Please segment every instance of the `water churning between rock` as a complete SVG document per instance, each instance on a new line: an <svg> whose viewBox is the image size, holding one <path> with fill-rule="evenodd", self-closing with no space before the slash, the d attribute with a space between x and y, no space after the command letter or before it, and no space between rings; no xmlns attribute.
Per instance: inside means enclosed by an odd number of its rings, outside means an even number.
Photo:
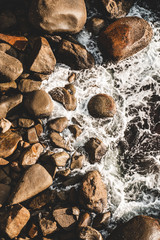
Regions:
<svg viewBox="0 0 160 240"><path fill-rule="evenodd" d="M94 56L96 60L96 66L89 70L75 71L77 77L75 82L77 103L77 107L75 111L68 111L60 104L54 101L55 109L50 119L65 116L69 119L70 123L77 120L84 132L75 140L68 129L63 132L65 140L70 141L72 152L76 150L83 152L83 147L86 141L91 137L97 137L107 145L108 149L100 164L91 165L86 161L82 170L78 170L84 172L93 169L98 169L102 175L107 187L108 195L108 208L111 212L111 221L109 227L103 233L106 237L112 229L116 227L117 222L122 221L126 221L139 214L160 217L160 150L160 138L156 130L159 121L160 105L160 90L159 86L160 82L160 23L157 15L146 8L139 6L135 4L130 11L128 16L135 16L142 17L149 22L153 29L153 38L149 46L135 55L117 64L104 64L102 56L97 46L96 38L85 29L78 34L77 38ZM103 119L95 119L89 115L87 107L88 102L92 96L99 93L104 93L113 97L116 103L117 112L113 118ZM43 88L48 92L56 87L62 87L67 83L67 79L72 71L68 66L59 64L51 75L47 81L43 81ZM43 138L49 149L52 149L46 131ZM96 15L96 10L89 13L89 17ZM46 124L46 119L43 123Z"/></svg>

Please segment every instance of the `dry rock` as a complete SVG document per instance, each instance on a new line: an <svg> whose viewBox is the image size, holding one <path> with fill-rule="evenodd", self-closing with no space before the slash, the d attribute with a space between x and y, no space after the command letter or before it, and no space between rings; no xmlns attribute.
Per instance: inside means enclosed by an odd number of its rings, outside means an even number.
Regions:
<svg viewBox="0 0 160 240"><path fill-rule="evenodd" d="M59 152L52 155L52 159L56 166L59 167L64 167L65 166L67 162L70 157L70 155L66 152L62 151L64 152Z"/></svg>
<svg viewBox="0 0 160 240"><path fill-rule="evenodd" d="M52 132L50 135L51 142L54 147L62 148L68 151L70 151L70 147L67 145L65 141L61 135L55 132Z"/></svg>
<svg viewBox="0 0 160 240"><path fill-rule="evenodd" d="M38 139L37 133L35 127L31 127L33 128L28 129L27 133L27 137L30 144L38 143L39 141L39 137Z"/></svg>
<svg viewBox="0 0 160 240"><path fill-rule="evenodd" d="M5 133L6 132L11 128L12 124L10 121L4 118L3 118L1 119L0 120L0 133Z"/></svg>
<svg viewBox="0 0 160 240"><path fill-rule="evenodd" d="M13 47L6 43L0 43L0 51L1 51L15 58L17 58L17 53L15 49Z"/></svg>
<svg viewBox="0 0 160 240"><path fill-rule="evenodd" d="M0 40L5 42L9 44L15 48L21 51L24 51L26 48L28 44L28 39L23 36L18 36L8 35L0 33Z"/></svg>
<svg viewBox="0 0 160 240"><path fill-rule="evenodd" d="M54 221L44 218L43 217L40 221L40 226L43 236L46 236L55 232L55 230L56 232L58 228L57 227L57 223Z"/></svg>
<svg viewBox="0 0 160 240"><path fill-rule="evenodd" d="M34 124L34 120L27 118L19 118L18 121L18 125L23 128L29 128L33 126Z"/></svg>
<svg viewBox="0 0 160 240"><path fill-rule="evenodd" d="M71 132L71 134L72 132L75 139L79 136L80 136L83 131L78 125L72 124L74 125L71 125L68 127Z"/></svg>
<svg viewBox="0 0 160 240"><path fill-rule="evenodd" d="M48 124L49 128L53 130L61 133L68 125L68 119L65 117L59 117L61 118L56 118L49 121Z"/></svg>
<svg viewBox="0 0 160 240"><path fill-rule="evenodd" d="M88 240L92 239L97 240L103 240L102 235L95 229L89 226L85 227L82 227L80 230L79 235L79 239L82 240Z"/></svg>

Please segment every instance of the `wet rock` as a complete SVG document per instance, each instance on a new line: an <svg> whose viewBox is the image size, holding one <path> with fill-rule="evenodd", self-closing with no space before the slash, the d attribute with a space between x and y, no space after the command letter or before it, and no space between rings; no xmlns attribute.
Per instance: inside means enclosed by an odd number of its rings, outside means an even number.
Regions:
<svg viewBox="0 0 160 240"><path fill-rule="evenodd" d="M49 94L47 93L43 90L38 90L28 93L24 100L24 104L26 108L30 114L36 117L45 117L50 116L52 112L54 107L53 104L52 100Z"/></svg>
<svg viewBox="0 0 160 240"><path fill-rule="evenodd" d="M39 139L37 135L36 129L33 127L29 129L28 128L27 134L27 138L30 144L38 143L39 141Z"/></svg>
<svg viewBox="0 0 160 240"><path fill-rule="evenodd" d="M45 218L42 218L39 223L40 223L40 226L43 236L46 236L53 233L58 230L57 224L56 222Z"/></svg>
<svg viewBox="0 0 160 240"><path fill-rule="evenodd" d="M107 152L107 148L103 142L97 138L90 138L90 139L85 145L85 150L88 152L89 156L89 160L91 164L94 164L96 162L100 162L102 158L105 154Z"/></svg>
<svg viewBox="0 0 160 240"><path fill-rule="evenodd" d="M35 164L32 166L27 170L22 178L17 185L13 194L11 197L10 202L10 204L16 204L24 201L29 199L46 189L52 184L53 180L49 173L48 173L44 167L38 164Z"/></svg>
<svg viewBox="0 0 160 240"><path fill-rule="evenodd" d="M115 103L112 97L108 95L104 94L98 94L94 96L89 100L88 106L88 110L91 116L95 117L96 118L100 118L113 117L116 112L116 108Z"/></svg>
<svg viewBox="0 0 160 240"><path fill-rule="evenodd" d="M23 228L27 223L30 218L30 214L28 210L24 207L18 204L19 205L12 206L9 211L8 210L4 216L3 217L3 221L1 218L0 221L2 221L2 222L0 227L2 231L6 234L12 239L18 236L21 231Z"/></svg>
<svg viewBox="0 0 160 240"><path fill-rule="evenodd" d="M63 40L61 43L61 44L57 53L58 61L67 65L71 67L71 69L78 70L84 69L91 68L95 65L95 61L94 58L91 53L88 52L85 47L77 43L72 42L67 40Z"/></svg>
<svg viewBox="0 0 160 240"><path fill-rule="evenodd" d="M75 169L80 168L78 169L82 168L83 164L85 160L85 155L81 155L75 152L72 157L71 166L70 167L71 169Z"/></svg>
<svg viewBox="0 0 160 240"><path fill-rule="evenodd" d="M72 210L68 208L57 208L59 209L54 209L53 212L53 216L57 222L64 230L69 231L75 228L75 226L77 222L77 221L73 214L72 215Z"/></svg>
<svg viewBox="0 0 160 240"><path fill-rule="evenodd" d="M33 77L35 77L35 80L39 81L43 82L42 81L50 79L49 78L50 74L43 74L37 73L33 73Z"/></svg>
<svg viewBox="0 0 160 240"><path fill-rule="evenodd" d="M78 225L79 228L84 227L86 227L90 225L91 223L91 218L90 214L86 212L87 213L83 213L80 217Z"/></svg>
<svg viewBox="0 0 160 240"><path fill-rule="evenodd" d="M21 51L24 51L26 48L28 44L28 39L22 36L18 36L8 35L0 33L0 40L5 42L9 44L15 48Z"/></svg>
<svg viewBox="0 0 160 240"><path fill-rule="evenodd" d="M26 168L36 163L40 156L43 151L43 146L39 143L37 143L31 146L27 149L24 151L20 157L20 162L23 167Z"/></svg>
<svg viewBox="0 0 160 240"><path fill-rule="evenodd" d="M153 218L146 216L140 215L133 218L127 222L123 224L122 224L113 231L110 236L107 240L118 240L122 238L126 240L136 240L134 239L143 240L151 240L149 239L155 240L159 240L160 236L160 227L159 220L157 220Z"/></svg>
<svg viewBox="0 0 160 240"><path fill-rule="evenodd" d="M43 131L43 126L39 123L40 124L36 124L35 127L38 138L39 137L42 135Z"/></svg>
<svg viewBox="0 0 160 240"><path fill-rule="evenodd" d="M80 230L79 235L79 239L84 240L88 240L92 239L97 240L103 240L102 236L98 231L93 228L89 226L85 227L82 227Z"/></svg>
<svg viewBox="0 0 160 240"><path fill-rule="evenodd" d="M18 121L18 125L23 128L29 128L33 126L34 124L34 120L27 118L19 118Z"/></svg>
<svg viewBox="0 0 160 240"><path fill-rule="evenodd" d="M14 81L20 76L23 71L23 67L20 61L17 59L1 51L0 52L0 82L7 82Z"/></svg>
<svg viewBox="0 0 160 240"><path fill-rule="evenodd" d="M17 132L14 132L10 130L3 134L0 134L0 157L3 158L9 157L16 149L17 147L18 142L23 139L22 138Z"/></svg>
<svg viewBox="0 0 160 240"><path fill-rule="evenodd" d="M51 142L54 147L62 148L68 151L70 151L70 147L65 143L65 141L61 135L55 132L52 132L50 135Z"/></svg>
<svg viewBox="0 0 160 240"><path fill-rule="evenodd" d="M1 51L15 58L17 58L17 53L15 49L13 47L6 43L0 43L0 51Z"/></svg>
<svg viewBox="0 0 160 240"><path fill-rule="evenodd" d="M70 155L66 152L60 152L56 153L52 155L52 159L56 166L59 167L64 167L65 166L67 162L70 157Z"/></svg>
<svg viewBox="0 0 160 240"><path fill-rule="evenodd" d="M41 0L35 0L37 1L32 1L29 12L29 19L30 21L35 27L43 30L50 34L52 34L56 32L63 32L76 33L80 31L83 27L86 21L87 16L85 4L83 0L70 2L69 0L66 1L62 0L52 0L52 2L49 0L45 0L44 2Z"/></svg>
<svg viewBox="0 0 160 240"><path fill-rule="evenodd" d="M4 118L3 118L1 119L0 120L0 133L5 133L6 132L11 128L12 124L10 121Z"/></svg>
<svg viewBox="0 0 160 240"><path fill-rule="evenodd" d="M0 92L5 92L11 89L16 89L17 87L17 83L14 81L12 82L0 83Z"/></svg>
<svg viewBox="0 0 160 240"><path fill-rule="evenodd" d="M12 27L16 24L16 16L9 10L4 10L6 11L2 11L0 14L0 23L1 23L0 27L0 31L2 31L2 32L7 30Z"/></svg>
<svg viewBox="0 0 160 240"><path fill-rule="evenodd" d="M79 195L80 200L80 204L86 209L99 213L103 212L107 207L107 192L106 187L102 180L101 176L99 172L95 170L96 171L91 171L87 173L84 177L82 181L82 184Z"/></svg>
<svg viewBox="0 0 160 240"><path fill-rule="evenodd" d="M68 78L68 82L71 83L75 82L76 78L76 74L75 73L71 73L71 74Z"/></svg>
<svg viewBox="0 0 160 240"><path fill-rule="evenodd" d="M20 92L25 93L35 91L35 90L39 90L41 86L41 82L40 81L36 81L29 79L21 79L18 84L18 90L19 88Z"/></svg>
<svg viewBox="0 0 160 240"><path fill-rule="evenodd" d="M68 119L65 117L59 117L61 118L56 118L49 121L48 124L49 128L53 130L61 133L68 125Z"/></svg>
<svg viewBox="0 0 160 240"><path fill-rule="evenodd" d="M74 125L71 125L68 127L71 132L73 135L75 139L79 136L80 136L83 131L78 125L72 124Z"/></svg>
<svg viewBox="0 0 160 240"><path fill-rule="evenodd" d="M105 23L104 19L95 17L94 17L88 22L87 27L87 29L93 33L94 35L98 35L104 28L105 27Z"/></svg>
<svg viewBox="0 0 160 240"><path fill-rule="evenodd" d="M2 158L0 158L0 166L3 166L8 164L10 162Z"/></svg>
<svg viewBox="0 0 160 240"><path fill-rule="evenodd" d="M9 185L3 184L0 183L0 208L1 208L3 204L8 198L10 193L11 187Z"/></svg>
<svg viewBox="0 0 160 240"><path fill-rule="evenodd" d="M47 40L43 37L39 37L34 40L33 49L31 54L29 57L30 67L30 71L31 71L42 74L49 74L53 71L56 64L56 60L51 48Z"/></svg>
<svg viewBox="0 0 160 240"><path fill-rule="evenodd" d="M94 218L93 223L93 228L98 229L98 230L103 229L107 226L111 215L110 212L105 212L107 213L103 213L97 214L98 215Z"/></svg>
<svg viewBox="0 0 160 240"><path fill-rule="evenodd" d="M66 168L68 169L58 171L57 174L59 176L63 178L65 178L69 176L71 172L70 168Z"/></svg>
<svg viewBox="0 0 160 240"><path fill-rule="evenodd" d="M38 235L38 228L33 222L31 226L31 227L28 233L29 237L32 239Z"/></svg>
<svg viewBox="0 0 160 240"><path fill-rule="evenodd" d="M152 29L148 23L143 19L136 17L126 17L118 20L113 23L107 27L105 31L100 34L99 41L99 45L102 51L108 59L115 61L119 61L129 57L146 47L148 45L152 38Z"/></svg>

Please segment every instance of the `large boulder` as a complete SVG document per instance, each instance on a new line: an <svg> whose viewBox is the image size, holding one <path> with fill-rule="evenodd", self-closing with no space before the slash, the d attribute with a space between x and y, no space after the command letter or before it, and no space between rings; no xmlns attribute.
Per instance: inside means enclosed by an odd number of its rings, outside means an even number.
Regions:
<svg viewBox="0 0 160 240"><path fill-rule="evenodd" d="M84 0L78 0L80 1L75 0L69 1L71 0L33 0L30 7L29 14L29 19L30 21L36 28L41 29L49 33L50 34L52 34L56 32L63 32L76 33L80 31L83 27L86 21L87 15Z"/></svg>
<svg viewBox="0 0 160 240"><path fill-rule="evenodd" d="M143 19L136 17L126 17L118 20L113 23L106 28L106 30L101 33L99 37L99 46L107 59L115 61L119 61L126 58L131 56L144 48L148 45L152 38L153 32L152 34L152 29L148 22L147 22Z"/></svg>
<svg viewBox="0 0 160 240"><path fill-rule="evenodd" d="M120 239L127 240L159 240L160 238L160 221L153 218L146 216L140 215L133 218L129 221L128 222L121 225L113 231L113 232L107 240L122 240Z"/></svg>

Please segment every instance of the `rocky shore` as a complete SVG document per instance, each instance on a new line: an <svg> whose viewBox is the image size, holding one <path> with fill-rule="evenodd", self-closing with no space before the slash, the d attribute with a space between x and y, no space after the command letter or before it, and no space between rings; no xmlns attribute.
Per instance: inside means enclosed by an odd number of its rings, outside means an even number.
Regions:
<svg viewBox="0 0 160 240"><path fill-rule="evenodd" d="M71 150L72 143L66 141L63 135L64 130L68 129L76 140L84 131L76 118L70 124L66 116L61 116L49 119L55 110L54 106L55 102L60 103L66 111L75 111L78 105L75 86L76 78L75 70L89 69L97 65L94 56L76 39L76 35L85 27L97 38L99 48L106 63L112 62L117 63L133 55L148 46L153 36L153 31L149 23L143 19L135 16L131 17L126 16L130 9L136 1L118 0L103 0L94 2L95 6L103 13L104 18L96 17L87 20L87 10L94 1L74 0L24 0L0 1L0 240L14 239L21 240L37 239L48 240L55 239L60 240L91 239L100 240L104 239L103 231L108 226L112 212L109 211L107 187L103 180L103 175L97 170L91 170L84 174L73 170L82 169L85 161L91 164L100 163L109 148L97 137L89 138L83 147L83 151ZM160 220L150 216L138 215L126 222L119 225L106 240L160 240ZM113 96L102 92L90 97L87 108L91 118L102 119L109 119L116 118L117 106ZM58 86L47 93L42 87L42 82L48 79L53 72L57 63L67 64L73 71L69 76L64 86ZM54 150L50 152L42 140L45 127L48 131L48 139ZM160 6L155 2L150 7ZM46 119L47 124L44 126L42 119ZM156 131L159 135L159 126ZM57 186L53 189L52 185Z"/></svg>

